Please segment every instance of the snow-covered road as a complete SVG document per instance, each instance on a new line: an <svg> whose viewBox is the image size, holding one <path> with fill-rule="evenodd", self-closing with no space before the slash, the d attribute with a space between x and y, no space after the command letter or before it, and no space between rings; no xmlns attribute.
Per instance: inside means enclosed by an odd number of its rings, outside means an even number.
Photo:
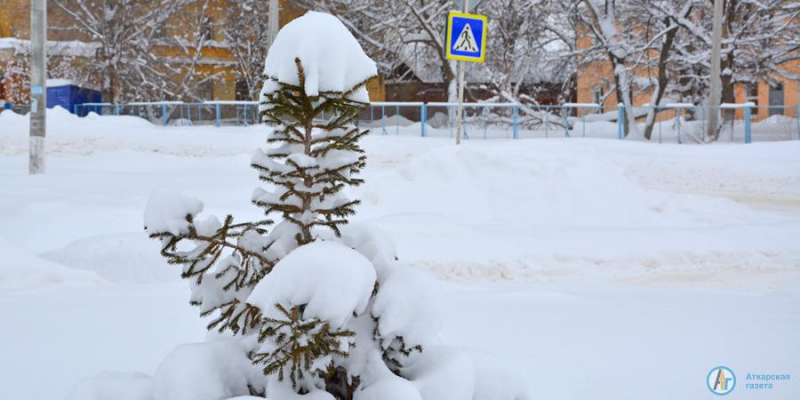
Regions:
<svg viewBox="0 0 800 400"><path fill-rule="evenodd" d="M713 396L704 385L707 372L716 365L726 365L742 376L751 373L791 373L794 377L800 370L800 293L796 290L757 294L701 289L653 289L626 285L542 284L445 284L444 297L448 311L442 338L452 345L470 347L496 355L523 373L539 399L705 399ZM162 359L178 344L204 340L204 325L186 301L189 292L182 284L142 284L85 289L53 289L0 294L0 306L4 320L0 336L0 398L11 400L61 400L72 385L80 379L107 370L152 374ZM765 392L733 392L731 399L798 399L800 387L795 381Z"/></svg>
<svg viewBox="0 0 800 400"><path fill-rule="evenodd" d="M741 145L684 146L574 139L467 141L459 150L447 139L371 136L363 144L369 156L364 185L351 194L363 201L355 221L378 225L396 240L401 261L433 272L445 281L444 297L449 310L442 337L450 343L489 351L522 370L540 399L641 399L710 398L704 377L713 366L726 365L738 373L788 373L800 377L800 186L800 142ZM0 399L61 399L76 380L106 370L151 372L176 344L204 339L203 323L187 303L188 293L142 230L142 210L151 190L166 186L202 199L210 213L248 219L262 216L249 202L251 190L258 184L248 156L263 141L265 128L157 128L132 118L72 119L56 112L52 120L47 175L27 176L27 121L7 113L0 114L0 316ZM794 380L769 392L734 391L730 398L798 399L800 387Z"/></svg>

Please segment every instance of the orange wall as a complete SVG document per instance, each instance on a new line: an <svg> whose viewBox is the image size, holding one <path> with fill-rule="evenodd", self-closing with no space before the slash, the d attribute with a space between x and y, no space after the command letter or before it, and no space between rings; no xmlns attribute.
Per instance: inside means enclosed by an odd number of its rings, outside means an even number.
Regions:
<svg viewBox="0 0 800 400"><path fill-rule="evenodd" d="M604 60L594 62L587 66L580 67L577 72L577 102L582 103L594 103L594 95L595 89L602 89L604 94L608 94L613 89L613 71L609 62ZM777 75L773 78L784 83L784 106L796 106L798 102L798 82ZM586 28L578 28L577 49L589 48L594 43L590 32ZM633 100L634 106L640 106L650 103L653 91L649 89L645 91L637 90ZM767 83L759 82L759 98L758 105L763 106L768 105L768 97L769 89ZM605 111L616 110L618 102L616 96L612 91L603 104ZM786 69L800 74L800 61L794 61L781 66ZM736 99L737 103L745 102L744 85L738 84L736 90ZM657 71L650 71L645 69L633 72L639 76L655 75ZM660 112L658 120L670 119L675 115L671 112ZM741 110L736 112L738 117L742 116ZM787 115L796 111L788 110Z"/></svg>
<svg viewBox="0 0 800 400"><path fill-rule="evenodd" d="M216 73L221 78L213 83L213 100L235 100L235 71L234 58L229 50L224 48L209 46L202 49L202 56L206 63L196 68L194 78L199 80ZM13 37L25 39L29 38L30 26L30 0L3 0L0 15L0 37ZM55 4L48 2L48 20L50 27L48 31L48 39L57 41L66 40L89 40L73 30L63 28L73 25L71 19ZM281 0L281 11L280 22L281 26L304 14L305 10L296 5L290 0ZM213 0L208 12L216 24L225 23L227 0ZM381 101L385 99L385 88L381 78L369 82L368 87L372 101ZM176 57L184 55L180 49L169 47L156 48L158 55L166 57ZM184 13L177 17L191 19L193 14L197 12L195 4L190 4ZM222 40L218 25L212 39ZM6 85L20 85L20 81L7 79ZM3 56L7 59L15 57L12 52ZM167 31L168 35L186 33ZM0 68L2 68L2 57L0 57ZM176 81L182 76L175 76ZM209 64L208 61L216 61ZM21 99L15 99L18 103Z"/></svg>

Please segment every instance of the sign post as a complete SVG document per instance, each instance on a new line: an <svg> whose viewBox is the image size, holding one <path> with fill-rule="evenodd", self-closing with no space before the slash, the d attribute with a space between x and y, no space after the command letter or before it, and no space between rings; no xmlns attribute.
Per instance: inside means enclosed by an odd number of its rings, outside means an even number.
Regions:
<svg viewBox="0 0 800 400"><path fill-rule="evenodd" d="M486 16L465 13L469 8L469 0L464 0L463 7L464 12L449 12L446 36L446 58L457 61L458 102L456 120L457 127L456 144L460 144L463 133L463 102L465 82L465 67L464 62L475 62L480 63L484 62L487 38L488 25Z"/></svg>
<svg viewBox="0 0 800 400"><path fill-rule="evenodd" d="M44 166L45 152L44 144L46 129L46 112L47 108L46 97L46 48L45 44L47 27L46 10L47 4L46 0L31 0L31 36L32 60L30 114L29 174L37 174L44 173L45 165Z"/></svg>

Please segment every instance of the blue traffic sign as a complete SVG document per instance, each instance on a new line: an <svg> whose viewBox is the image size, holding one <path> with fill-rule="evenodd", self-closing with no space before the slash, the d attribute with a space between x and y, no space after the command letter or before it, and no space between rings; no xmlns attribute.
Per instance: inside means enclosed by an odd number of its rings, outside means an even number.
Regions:
<svg viewBox="0 0 800 400"><path fill-rule="evenodd" d="M485 58L485 46L487 38L487 18L481 15L469 14L457 12L450 12L448 16L448 24L446 38L446 57L449 59L474 62L484 62Z"/></svg>

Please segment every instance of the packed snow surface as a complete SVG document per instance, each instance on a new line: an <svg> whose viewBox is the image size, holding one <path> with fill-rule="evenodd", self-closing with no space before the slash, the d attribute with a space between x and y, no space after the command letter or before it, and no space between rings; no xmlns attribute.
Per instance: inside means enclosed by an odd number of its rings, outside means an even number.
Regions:
<svg viewBox="0 0 800 400"><path fill-rule="evenodd" d="M280 30L269 50L266 60L264 74L282 83L299 86L300 82L295 60L299 59L305 73L304 89L307 95L314 96L326 92L335 92L342 93L350 90L355 86L378 74L375 63L366 55L358 42L341 22L334 16L320 12L308 11L305 15L290 22ZM369 102L367 90L363 87L349 97L355 101ZM262 93L271 93L279 88L279 84L267 80Z"/></svg>
<svg viewBox="0 0 800 400"><path fill-rule="evenodd" d="M748 373L800 373L800 142L686 146L585 139L465 141L459 149L448 139L372 135L363 140L369 163L362 176L367 182L347 194L363 201L353 222L377 227L396 240L396 256L414 272L427 271L441 278L442 319L441 339L451 346L472 348L498 356L497 362L523 376L539 399L667 399L708 397L705 376L716 365L730 366L741 380ZM237 221L263 219L262 211L248 203L258 174L248 166L253 149L264 144L266 128L156 127L134 117L75 118L58 109L48 111L47 174L27 175L28 119L4 111L0 116L0 312L4 317L0 350L0 399L61 400L84 378L96 379L74 390L111 390L110 397L126 398L112 389L115 382L139 377L137 391L153 390L147 376L155 376L161 362L180 344L205 341L205 322L187 302L189 291L177 278L180 267L168 265L158 257L158 243L146 240L141 213L152 190L164 187L204 199L205 211L217 215L235 214ZM768 392L746 392L742 385L732 395L747 399L800 399L800 386L793 380ZM428 365L442 373L472 364L474 373L485 377L499 369L481 370L480 353L466 353L463 365L439 365L432 352ZM386 310L403 319L402 302L386 302ZM477 381L475 391L498 391L485 379ZM355 230L343 239L356 244L363 239Z"/></svg>

